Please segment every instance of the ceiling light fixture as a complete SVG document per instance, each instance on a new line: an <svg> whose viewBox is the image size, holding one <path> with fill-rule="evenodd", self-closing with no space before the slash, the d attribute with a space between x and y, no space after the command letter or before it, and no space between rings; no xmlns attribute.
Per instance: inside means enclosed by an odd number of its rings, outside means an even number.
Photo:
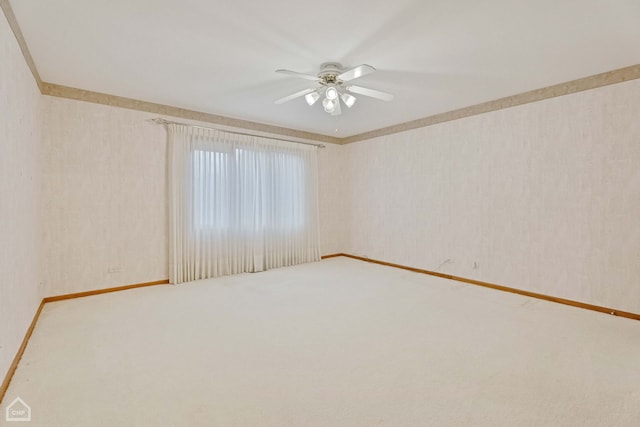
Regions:
<svg viewBox="0 0 640 427"><path fill-rule="evenodd" d="M315 91L305 95L305 99L309 106L312 106L320 97L319 93L316 91Z"/></svg>
<svg viewBox="0 0 640 427"><path fill-rule="evenodd" d="M364 87L344 84L353 80L374 72L375 68L367 64L363 64L345 71L339 63L330 62L322 64L320 72L315 76L284 69L275 70L277 72L312 81L316 83L316 87L311 87L276 100L275 104L282 104L299 97L304 97L309 106L314 105L321 97L324 111L334 116L341 115L341 102L350 109L355 103L357 98L351 93L386 101L390 101L394 98L392 94Z"/></svg>
<svg viewBox="0 0 640 427"><path fill-rule="evenodd" d="M335 102L327 97L322 102L325 112L329 113L333 113L335 111L337 99Z"/></svg>
<svg viewBox="0 0 640 427"><path fill-rule="evenodd" d="M325 94L326 98L333 101L334 99L335 101L338 97L338 92L336 88L332 86L331 86L326 89Z"/></svg>
<svg viewBox="0 0 640 427"><path fill-rule="evenodd" d="M354 104L357 98L347 93L343 93L342 95L341 93L341 98L345 105L349 108L351 108Z"/></svg>

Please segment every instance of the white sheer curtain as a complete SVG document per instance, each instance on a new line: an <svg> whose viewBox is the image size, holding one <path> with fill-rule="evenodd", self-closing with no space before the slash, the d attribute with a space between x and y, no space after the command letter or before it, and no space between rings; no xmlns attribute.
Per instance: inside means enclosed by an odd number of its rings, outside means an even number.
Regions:
<svg viewBox="0 0 640 427"><path fill-rule="evenodd" d="M254 272L272 268L319 260L317 153L316 147L169 123L169 165L170 281L175 284L187 281L243 272Z"/></svg>

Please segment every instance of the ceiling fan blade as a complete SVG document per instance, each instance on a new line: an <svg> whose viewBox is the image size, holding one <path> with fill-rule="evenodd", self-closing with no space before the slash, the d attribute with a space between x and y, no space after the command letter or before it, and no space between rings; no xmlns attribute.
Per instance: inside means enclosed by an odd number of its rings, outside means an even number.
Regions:
<svg viewBox="0 0 640 427"><path fill-rule="evenodd" d="M376 90L362 87L358 86L348 86L346 89L350 92L386 101L391 101L395 96L392 94Z"/></svg>
<svg viewBox="0 0 640 427"><path fill-rule="evenodd" d="M288 75L313 81L320 81L319 77L293 71L284 69L279 69L275 72Z"/></svg>
<svg viewBox="0 0 640 427"><path fill-rule="evenodd" d="M289 101L299 97L301 97L316 90L316 88L308 88L285 97L279 99L275 101L275 104L282 104Z"/></svg>
<svg viewBox="0 0 640 427"><path fill-rule="evenodd" d="M338 79L345 82L358 78L376 71L377 70L373 67L367 64L363 64L346 71L337 76Z"/></svg>

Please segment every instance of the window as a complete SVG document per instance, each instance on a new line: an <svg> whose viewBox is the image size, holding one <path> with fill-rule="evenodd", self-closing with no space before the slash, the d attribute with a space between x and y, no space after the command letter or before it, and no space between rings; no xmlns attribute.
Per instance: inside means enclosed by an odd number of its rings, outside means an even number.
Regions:
<svg viewBox="0 0 640 427"><path fill-rule="evenodd" d="M199 230L220 230L228 227L231 213L230 186L230 157L229 153L203 150L195 150L192 157L193 167L193 199L194 207L193 211L195 228Z"/></svg>
<svg viewBox="0 0 640 427"><path fill-rule="evenodd" d="M253 231L258 227L270 231L296 230L305 226L307 219L307 204L305 162L301 156L289 153L264 152L237 148L229 151L194 150L192 156L193 168L193 215L194 227L199 230L220 231L234 227L239 227L239 231Z"/></svg>
<svg viewBox="0 0 640 427"><path fill-rule="evenodd" d="M226 133L204 128L170 124L168 149L169 191L169 273L171 284L229 274L257 271L319 260L319 246L317 168L317 152L315 148L252 136Z"/></svg>

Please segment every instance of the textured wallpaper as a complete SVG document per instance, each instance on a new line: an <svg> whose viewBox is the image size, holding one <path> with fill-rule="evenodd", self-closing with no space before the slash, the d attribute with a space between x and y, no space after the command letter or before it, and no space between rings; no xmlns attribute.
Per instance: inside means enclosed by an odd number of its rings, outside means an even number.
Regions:
<svg viewBox="0 0 640 427"><path fill-rule="evenodd" d="M629 311L640 312L640 226L640 177L636 166L640 160L640 81L632 81L344 146L329 145L319 152L322 254L345 252ZM164 128L145 121L155 115L130 110L56 98L46 97L45 231L47 295L103 288L166 278L166 138Z"/></svg>
<svg viewBox="0 0 640 427"><path fill-rule="evenodd" d="M42 297L38 287L41 279L41 224L39 214L40 210L42 174L41 139L41 97L36 84L3 13L0 12L0 378L1 382L23 339Z"/></svg>
<svg viewBox="0 0 640 427"><path fill-rule="evenodd" d="M348 227L347 252L372 258L456 275L589 303L640 313L640 79L624 83L471 117L346 146Z"/></svg>
<svg viewBox="0 0 640 427"><path fill-rule="evenodd" d="M45 212L47 296L167 279L168 240L166 173L166 133L164 127L148 122L157 115L132 110L45 96L45 137ZM322 254L336 253L342 244L344 233L340 231L343 219L340 190L344 185L344 169L339 146L327 144L327 148L319 151Z"/></svg>
<svg viewBox="0 0 640 427"><path fill-rule="evenodd" d="M163 127L146 121L151 115L131 110L45 96L45 197L44 202L46 217L44 223L46 252L47 296L167 279L166 134Z"/></svg>
<svg viewBox="0 0 640 427"><path fill-rule="evenodd" d="M345 251L347 238L346 201L347 203L346 192L347 167L344 155L345 150L344 146L332 144L324 144L325 148L318 151L319 168L320 225L321 255L327 255L341 253Z"/></svg>

